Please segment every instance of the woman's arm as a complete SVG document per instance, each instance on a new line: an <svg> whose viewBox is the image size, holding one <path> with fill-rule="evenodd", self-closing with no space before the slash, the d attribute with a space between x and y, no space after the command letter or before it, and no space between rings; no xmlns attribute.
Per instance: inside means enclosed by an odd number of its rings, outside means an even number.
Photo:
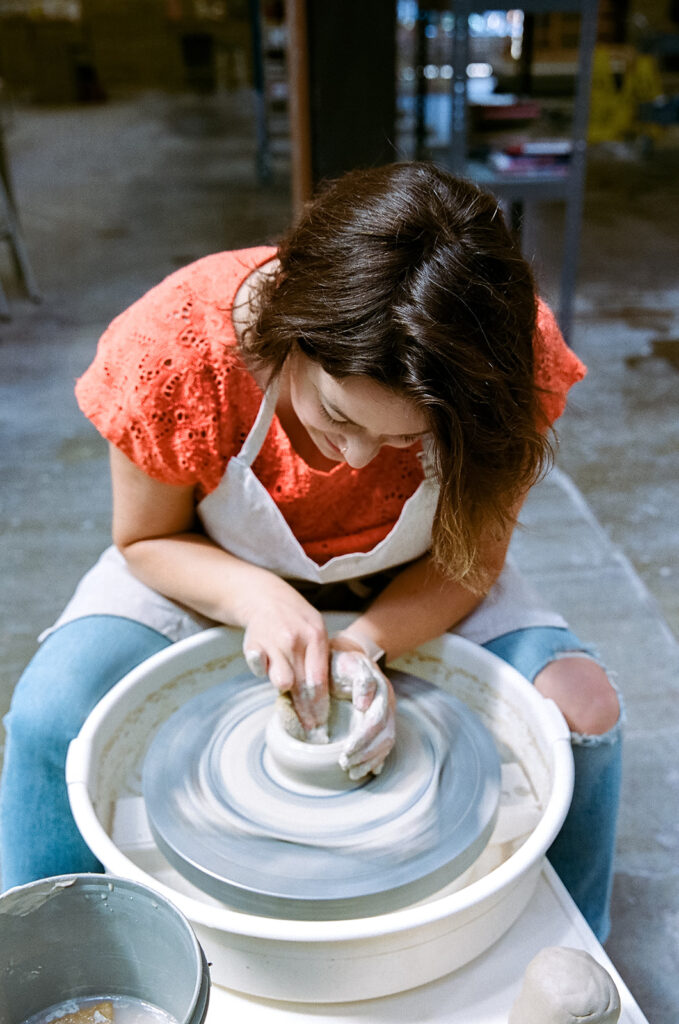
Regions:
<svg viewBox="0 0 679 1024"><path fill-rule="evenodd" d="M113 499L113 539L135 576L160 593L216 621L245 629L244 650L261 651L268 676L278 689L291 692L299 716L305 728L314 728L327 718L328 637L323 618L294 588L270 571L251 564L228 553L196 530L194 487L169 485L151 479L114 446L110 446Z"/></svg>
<svg viewBox="0 0 679 1024"><path fill-rule="evenodd" d="M384 651L389 659L393 659L427 641L439 636L469 615L483 601L485 594L474 594L462 584L447 577L434 563L432 556L428 554L407 566L377 597L365 612L340 635L350 638L353 630L359 643L366 638ZM504 564L513 526L501 537L487 542L484 553L484 562L490 574L490 586L498 577ZM517 503L512 522L516 521L521 503Z"/></svg>

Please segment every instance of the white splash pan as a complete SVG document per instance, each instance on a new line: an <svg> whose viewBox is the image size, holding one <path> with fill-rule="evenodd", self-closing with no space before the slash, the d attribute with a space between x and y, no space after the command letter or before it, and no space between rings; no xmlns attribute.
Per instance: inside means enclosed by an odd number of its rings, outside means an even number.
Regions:
<svg viewBox="0 0 679 1024"><path fill-rule="evenodd" d="M241 631L217 627L184 640L155 655L125 677L98 703L69 749L66 772L72 810L83 837L108 872L144 883L171 900L189 918L210 962L213 983L263 998L321 1003L361 1000L397 993L437 979L472 960L504 934L528 904L536 886L544 856L565 818L572 794L573 764L568 726L554 703L541 697L518 672L482 648L453 635L445 635L393 663L395 667L427 679L452 693L480 715L492 732L504 761L520 767L532 793L534 813L529 830L516 849L504 844L504 857L485 853L461 880L422 903L374 917L337 921L295 921L260 917L232 910L193 887L164 860L148 832L141 795L141 763L156 728L191 696L245 670ZM343 628L351 616L327 614L328 629Z"/></svg>

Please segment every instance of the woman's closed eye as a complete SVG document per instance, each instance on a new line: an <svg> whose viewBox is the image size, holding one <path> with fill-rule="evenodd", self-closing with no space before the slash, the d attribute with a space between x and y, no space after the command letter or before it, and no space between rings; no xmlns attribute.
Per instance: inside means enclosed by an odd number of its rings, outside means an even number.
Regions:
<svg viewBox="0 0 679 1024"><path fill-rule="evenodd" d="M333 416L323 405L324 404L320 403L320 408L323 415L329 422L335 425L340 426L345 426L349 425L349 421Z"/></svg>
<svg viewBox="0 0 679 1024"><path fill-rule="evenodd" d="M392 446L407 447L419 440L424 436L421 434L413 434L409 435L402 435L387 439L385 439L385 443ZM362 429L349 421L332 415L321 402L319 406L324 417L328 422L336 426L354 428L358 430Z"/></svg>

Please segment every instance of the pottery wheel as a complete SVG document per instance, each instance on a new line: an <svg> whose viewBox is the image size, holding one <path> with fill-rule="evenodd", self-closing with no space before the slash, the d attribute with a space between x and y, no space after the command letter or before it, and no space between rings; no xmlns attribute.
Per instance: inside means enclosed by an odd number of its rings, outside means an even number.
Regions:
<svg viewBox="0 0 679 1024"><path fill-rule="evenodd" d="M397 741L380 774L339 789L282 775L267 749L266 732L276 696L271 685L246 673L209 689L186 703L161 726L150 747L143 766L143 792L151 828L160 850L183 876L207 893L237 909L258 915L296 919L336 919L371 916L403 907L433 894L466 870L485 847L497 816L500 787L500 761L493 739L478 717L456 698L429 683L398 671L389 671L397 698Z"/></svg>

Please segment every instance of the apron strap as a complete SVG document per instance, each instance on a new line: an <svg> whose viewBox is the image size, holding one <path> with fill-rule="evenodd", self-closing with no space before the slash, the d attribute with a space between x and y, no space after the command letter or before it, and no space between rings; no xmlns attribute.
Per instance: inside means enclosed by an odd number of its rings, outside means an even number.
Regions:
<svg viewBox="0 0 679 1024"><path fill-rule="evenodd" d="M266 389L256 418L246 439L237 457L238 461L250 467L257 457L267 435L273 419L279 394L279 382L276 378Z"/></svg>

